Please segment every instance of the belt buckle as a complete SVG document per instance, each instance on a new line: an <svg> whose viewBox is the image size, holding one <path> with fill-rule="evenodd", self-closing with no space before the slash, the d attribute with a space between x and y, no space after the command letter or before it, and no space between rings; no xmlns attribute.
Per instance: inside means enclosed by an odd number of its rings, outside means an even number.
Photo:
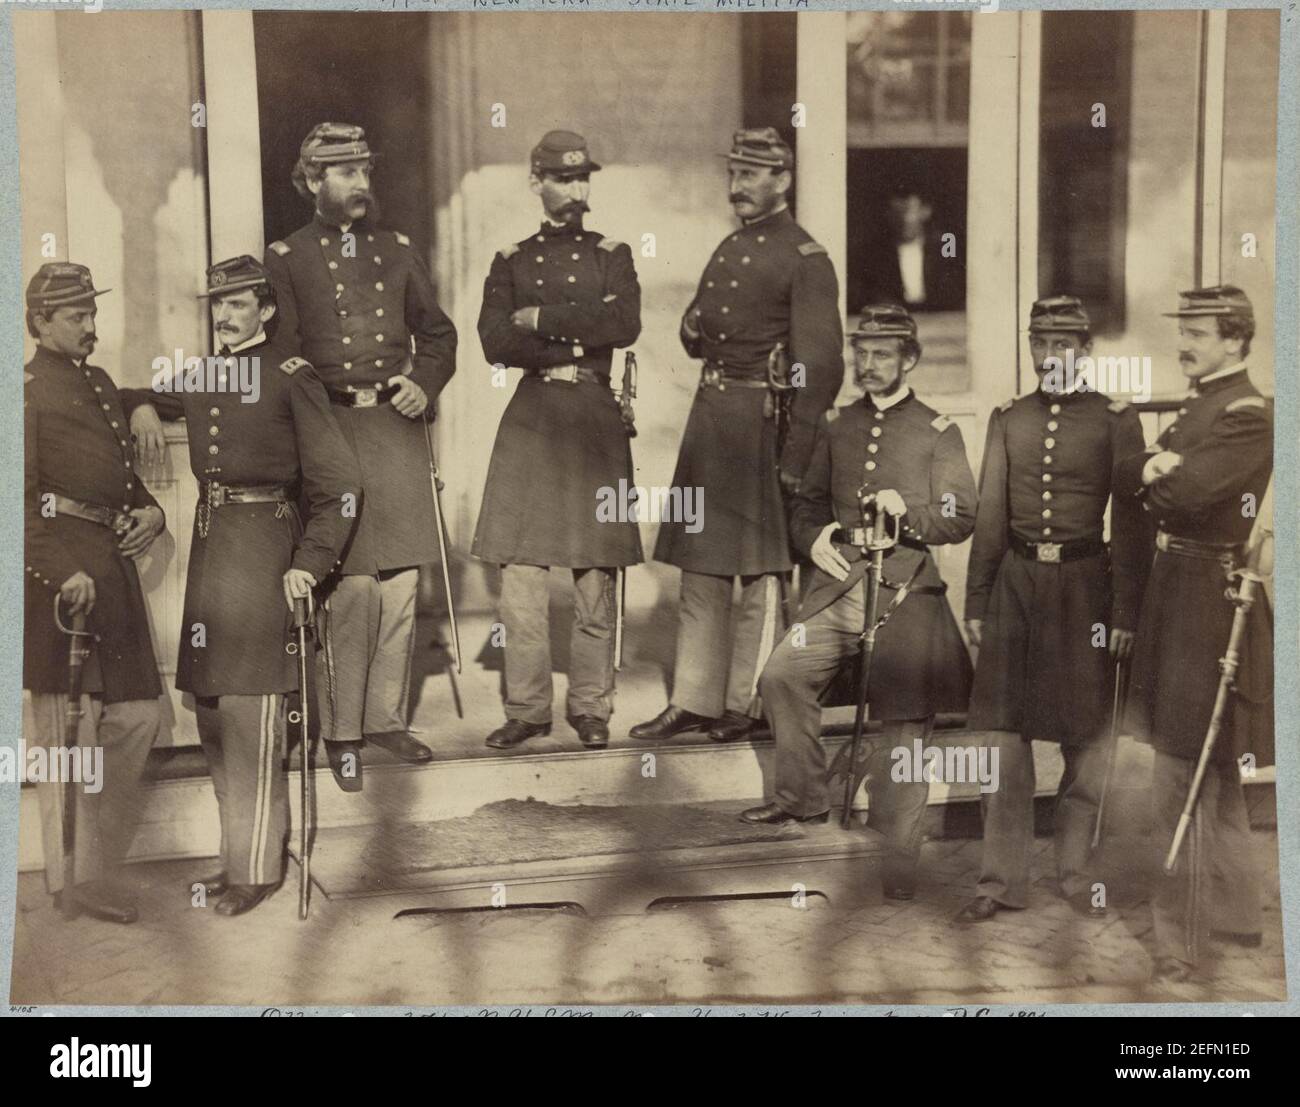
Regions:
<svg viewBox="0 0 1300 1107"><path fill-rule="evenodd" d="M575 383L577 379L577 371L578 367L574 364L550 367L545 373L545 377L546 381L557 380L569 383Z"/></svg>
<svg viewBox="0 0 1300 1107"><path fill-rule="evenodd" d="M1157 549L1162 552L1168 552L1169 548L1169 533L1162 531L1158 531L1156 539Z"/></svg>
<svg viewBox="0 0 1300 1107"><path fill-rule="evenodd" d="M116 536L120 538L131 530L134 524L134 519L128 514L124 512L113 510L111 517L111 528Z"/></svg>
<svg viewBox="0 0 1300 1107"><path fill-rule="evenodd" d="M1044 563L1058 563L1061 561L1062 543L1035 543L1035 550L1036 560Z"/></svg>
<svg viewBox="0 0 1300 1107"><path fill-rule="evenodd" d="M225 486L219 482L211 481L207 483L206 494L206 505L210 508L217 508L224 505L226 501L227 490Z"/></svg>
<svg viewBox="0 0 1300 1107"><path fill-rule="evenodd" d="M701 381L701 385L716 388L720 391L725 389L724 370L719 366L713 366L705 365L702 371Z"/></svg>
<svg viewBox="0 0 1300 1107"><path fill-rule="evenodd" d="M353 402L352 406L358 408L370 408L378 406L378 389L374 388L362 388L353 390Z"/></svg>

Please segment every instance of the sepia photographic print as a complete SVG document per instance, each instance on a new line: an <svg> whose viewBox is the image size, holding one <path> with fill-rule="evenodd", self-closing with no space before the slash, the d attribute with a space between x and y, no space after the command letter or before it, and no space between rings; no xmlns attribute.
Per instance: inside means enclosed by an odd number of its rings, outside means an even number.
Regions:
<svg viewBox="0 0 1300 1107"><path fill-rule="evenodd" d="M2 784L10 1011L557 1014L916 1013L1286 1012L1296 936L1295 476L1297 15L1286 3L1193 5L787 0L397 0L360 6L94 3L4 3L11 72L6 448L23 467L22 528L7 527Z"/></svg>

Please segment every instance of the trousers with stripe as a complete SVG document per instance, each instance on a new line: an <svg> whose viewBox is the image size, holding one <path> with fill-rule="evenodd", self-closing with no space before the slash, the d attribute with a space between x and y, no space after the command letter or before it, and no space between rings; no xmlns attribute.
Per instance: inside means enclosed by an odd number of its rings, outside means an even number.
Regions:
<svg viewBox="0 0 1300 1107"><path fill-rule="evenodd" d="M356 574L343 576L328 598L319 616L323 647L316 652L322 739L329 741L356 741L369 734L406 730L409 687L414 642L418 568L383 571L374 576Z"/></svg>
<svg viewBox="0 0 1300 1107"><path fill-rule="evenodd" d="M78 728L78 746L103 749L101 776L91 784L84 775L81 783L73 783L76 793L74 880L78 886L113 879L130 846L138 820L140 783L148 754L161 728L162 714L159 699L135 700L105 704L100 696L82 695L83 717ZM68 785L56 782L37 783L47 888L52 895L63 889L63 805ZM29 746L62 747L65 742L67 695L51 693L32 693L24 715L24 735Z"/></svg>
<svg viewBox="0 0 1300 1107"><path fill-rule="evenodd" d="M1151 902L1157 952L1194 966L1199 960L1210 929L1245 935L1259 934L1262 927L1262 884L1237 763L1210 762L1172 876L1156 875ZM1194 774L1195 761L1156 750L1153 768L1153 832L1162 864L1170 845Z"/></svg>
<svg viewBox="0 0 1300 1107"><path fill-rule="evenodd" d="M758 691L758 680L766 661L785 631L781 597L782 574L771 573L740 577L739 603L734 598L736 578L683 571L681 577L679 617L672 704L696 714L716 719L726 710L757 718L762 715Z"/></svg>
<svg viewBox="0 0 1300 1107"><path fill-rule="evenodd" d="M552 720L552 669L549 614L549 569L541 565L503 564L498 615L504 629L505 685L505 717L535 724L549 724ZM615 681L614 672L615 574L612 568L573 568L574 615L570 642L566 717L589 716L606 721L612 716Z"/></svg>
<svg viewBox="0 0 1300 1107"><path fill-rule="evenodd" d="M285 695L263 694L196 698L198 733L209 765L221 820L221 864L230 884L278 884L283 875L285 845L289 831L288 789L284 767Z"/></svg>

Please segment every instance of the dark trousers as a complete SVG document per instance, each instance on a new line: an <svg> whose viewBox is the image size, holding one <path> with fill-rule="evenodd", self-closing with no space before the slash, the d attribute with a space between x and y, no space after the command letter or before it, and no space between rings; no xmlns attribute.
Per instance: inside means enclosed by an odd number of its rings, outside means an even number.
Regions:
<svg viewBox="0 0 1300 1107"><path fill-rule="evenodd" d="M503 565L499 613L504 632L505 678L506 688L505 711L507 718L537 724L551 723L553 693L549 622L549 570L546 566ZM581 568L572 570L574 585L574 615L571 639L566 717L590 716L607 722L613 711L614 677L615 570L608 568Z"/></svg>
<svg viewBox="0 0 1300 1107"><path fill-rule="evenodd" d="M1196 807L1172 875L1158 875L1151 899L1157 954L1195 965L1200 958L1207 932L1212 928L1238 934L1257 934L1262 930L1261 879L1256 863L1242 785L1236 763L1212 763L1204 778ZM1194 773L1195 761L1156 751L1153 772L1154 831L1162 863L1170 844Z"/></svg>
<svg viewBox="0 0 1300 1107"><path fill-rule="evenodd" d="M803 645L796 645L788 634L771 655L758 683L764 711L774 734L776 746L774 800L791 815L806 817L830 810L831 801L826 780L827 767L825 750L820 738L821 707L818 700L846 658L856 654L864 618L860 592L854 589L804 623ZM900 747L910 752L917 738L924 744L932 728L933 716L919 719L884 721L882 733L871 740L867 766L868 826L884 836L888 847L882 875L886 884L909 884L913 879L921 845L929 781L900 781L892 778L893 751Z"/></svg>
<svg viewBox="0 0 1300 1107"><path fill-rule="evenodd" d="M1032 744L1015 731L989 731L990 742L999 750L998 788L982 796L984 836L978 893L1013 909L1027 906L1031 849L1033 842L1033 809L1035 778ZM1069 896L1091 889L1088 866L1092 835L1105 771L1106 743L1097 742L1081 746L1061 745L1065 766L1057 793L1055 820L1055 850L1057 874L1062 893Z"/></svg>
<svg viewBox="0 0 1300 1107"><path fill-rule="evenodd" d="M284 764L285 696L277 694L200 697L196 702L198 731L211 773L221 821L221 865L229 881L236 884L278 884L282 878L285 846L289 830L289 799Z"/></svg>
<svg viewBox="0 0 1300 1107"><path fill-rule="evenodd" d="M781 604L781 577L778 573L741 577L739 605L732 604L736 578L683 571L681 575L679 621L672 699L673 704L699 715L715 719L727 710L757 718L761 713L756 689L763 667L785 628ZM733 630L733 605L736 610Z"/></svg>

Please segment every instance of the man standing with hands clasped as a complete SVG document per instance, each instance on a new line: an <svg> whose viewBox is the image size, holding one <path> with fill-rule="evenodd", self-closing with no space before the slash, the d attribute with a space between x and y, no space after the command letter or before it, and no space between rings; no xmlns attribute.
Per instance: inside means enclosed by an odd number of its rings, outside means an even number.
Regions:
<svg viewBox="0 0 1300 1107"><path fill-rule="evenodd" d="M293 175L294 187L316 207L313 221L284 240L270 243L265 260L274 285L280 318L277 346L310 362L323 381L340 426L359 463L363 488L356 529L344 554L340 580L326 599L322 619L324 647L317 656L321 681L322 735L336 779L346 792L361 788L360 753L364 740L412 764L430 761L433 753L408 733L406 716L414 636L418 566L438 559L438 546L424 415L455 371L456 330L437 303L429 273L406 235L379 227L370 185L373 157L361 127L322 122L304 139Z"/></svg>

